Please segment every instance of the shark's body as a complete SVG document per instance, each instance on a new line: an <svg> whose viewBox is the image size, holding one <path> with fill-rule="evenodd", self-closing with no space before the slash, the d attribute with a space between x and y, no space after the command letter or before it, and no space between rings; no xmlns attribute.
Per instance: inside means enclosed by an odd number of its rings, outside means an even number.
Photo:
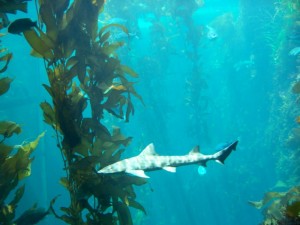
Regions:
<svg viewBox="0 0 300 225"><path fill-rule="evenodd" d="M198 145L190 151L189 154L182 156L161 156L156 153L154 149L154 145L152 143L147 146L139 155L134 157L122 160L107 166L99 170L98 173L107 174L119 173L124 172L140 177L149 178L144 172L147 171L159 170L163 169L172 172L176 172L176 167L188 165L193 164L198 164L202 166L206 166L207 161L214 160L222 164L230 154L234 149L235 151L238 141L234 142L226 146L221 150L211 155L205 155L200 153Z"/></svg>

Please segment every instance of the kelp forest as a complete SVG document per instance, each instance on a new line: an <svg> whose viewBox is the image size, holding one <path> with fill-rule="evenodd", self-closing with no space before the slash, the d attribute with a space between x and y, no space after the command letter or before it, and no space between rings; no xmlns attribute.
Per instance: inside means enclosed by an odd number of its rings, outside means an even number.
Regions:
<svg viewBox="0 0 300 225"><path fill-rule="evenodd" d="M299 96L300 91L299 74L299 65L300 59L297 51L299 51L299 41L298 37L300 30L300 1L280 1L273 10L275 15L265 34L270 51L271 57L271 64L273 68L273 81L279 92L277 97L273 100L271 110L279 112L277 116L272 116L270 123L276 124L276 129L270 125L273 132L269 137L273 142L276 135L282 144L273 150L280 156L277 162L278 170L278 177L285 177L285 179L279 179L273 190L265 193L264 197L259 201L249 201L249 203L258 209L263 209L263 214L265 218L262 225L281 224L300 224L300 212L299 159L299 116ZM293 61L289 57L295 57ZM286 94L283 90L289 90ZM275 191L278 187L281 191ZM282 191L284 187L285 191Z"/></svg>
<svg viewBox="0 0 300 225"><path fill-rule="evenodd" d="M97 174L97 170L119 160L126 147L130 144L131 137L124 137L119 127L108 127L102 123L105 111L128 122L130 117L134 112L134 108L131 98L136 97L142 101L141 96L134 90L134 82L127 78L139 76L128 66L121 64L115 51L124 44L121 42L111 43L107 41L110 36L109 26L116 26L127 34L127 28L117 24L111 24L98 29L98 17L103 9L103 0L94 1L76 0L71 3L67 0L63 1L56 1L50 0L37 2L39 20L34 29L19 30L32 48L31 55L43 59L48 78L49 84L43 84L53 102L41 102L40 106L43 111L44 121L55 130L57 145L50 148L58 148L61 153L66 176L61 178L60 182L69 193L70 205L60 207L60 211L53 210L54 198L51 204L52 213L59 219L69 224L132 224L129 207L133 207L145 212L144 207L135 200L136 196L132 186L145 184L145 179L125 175L109 176L104 177ZM18 146L5 146L4 141L12 135L20 133L21 129L19 125L10 121L4 121L0 123L2 136L1 147L1 224L25 224L21 219L30 221L30 218L14 218L14 211L24 191L24 186L19 187L16 191L15 198L10 202L4 202L7 195L17 187L18 181L30 175L31 154L43 134L34 142ZM1 7L8 13L13 13L26 7L27 1L1 1ZM9 88L12 78L4 77L1 81L1 94L5 93ZM1 58L7 62L2 71L3 73L11 58L11 52ZM26 215L34 220L35 214ZM88 107L89 115L83 114ZM12 150L16 148L17 152L11 155ZM29 209L34 213L34 208Z"/></svg>
<svg viewBox="0 0 300 225"><path fill-rule="evenodd" d="M220 0L34 0L0 0L0 225L66 224L79 225L163 225L196 224L293 225L300 224L300 40L300 0L230 0L225 2ZM197 164L198 170L191 163L175 172L166 167L158 168L166 171L147 171L148 179L129 172L99 173L105 167L132 156L138 156L150 143L154 143L157 150L163 156L184 156L200 145L200 154L209 155L221 149L233 140L238 140L239 146L226 162ZM155 151L152 156L160 156Z"/></svg>

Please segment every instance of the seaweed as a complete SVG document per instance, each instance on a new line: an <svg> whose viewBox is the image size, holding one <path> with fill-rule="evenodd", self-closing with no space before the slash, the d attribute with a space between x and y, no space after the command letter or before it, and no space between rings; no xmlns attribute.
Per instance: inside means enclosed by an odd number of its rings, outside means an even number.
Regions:
<svg viewBox="0 0 300 225"><path fill-rule="evenodd" d="M31 155L36 148L41 137L43 137L44 133L40 134L34 141L21 145L16 145L12 146L5 144L4 140L9 137L15 133L17 134L21 132L21 129L19 125L13 122L9 121L0 121L0 135L4 136L0 144L0 190L1 195L0 198L0 224L11 224L15 216L15 211L18 203L22 197L25 189L25 184L17 188L19 181L31 175L31 165L33 158ZM17 189L15 193L15 197L8 203L5 203L9 195L16 187Z"/></svg>
<svg viewBox="0 0 300 225"><path fill-rule="evenodd" d="M126 146L130 144L132 138L124 136L116 126L111 128L104 124L105 112L127 122L134 113L133 96L142 101L141 97L135 90L133 80L139 75L126 65L122 65L117 56L116 51L125 44L121 42L109 42L110 32L110 26L120 28L123 32L128 33L126 27L116 24L111 24L98 29L98 16L103 10L104 0L76 0L72 1L64 0L39 0L37 5L40 21L38 21L39 26L24 30L23 35L32 48L32 55L43 58L48 78L49 84L42 84L52 99L52 103L44 102L40 104L44 117L44 121L52 127L56 133L57 145L63 158L66 177L61 178L60 182L70 194L70 205L66 207L60 207L61 213L55 212L54 215L68 224L117 224L132 225L132 221L129 206L146 212L142 205L135 201L136 195L132 185L141 185L147 182L143 179L129 176L125 174L115 175L100 175L96 171L119 160Z"/></svg>
<svg viewBox="0 0 300 225"><path fill-rule="evenodd" d="M16 208L24 193L25 189L25 184L20 186L18 182L31 175L31 164L34 158L31 155L36 148L40 139L45 135L42 132L34 141L17 145L9 145L6 143L7 139L22 132L21 126L13 121L0 121L0 194L0 224L13 224L15 217ZM26 11L27 3L7 1L0 1L0 8L2 21L1 28L4 27L3 23L4 19L7 19L6 13L16 13L17 10ZM0 61L6 62L0 70L0 74L5 72L12 57L12 53L8 52L8 49L1 47L0 51L3 55L0 57ZM10 88L10 85L13 79L8 77L0 77L0 96L4 95ZM12 196L14 190L14 196Z"/></svg>
<svg viewBox="0 0 300 225"><path fill-rule="evenodd" d="M279 175L284 178L290 189L284 192L267 192L262 200L257 202L248 202L257 209L263 209L264 220L261 224L267 225L294 224L300 224L300 209L299 162L300 150L299 145L300 141L299 116L299 110L298 105L299 101L300 85L298 76L300 72L299 61L299 57L297 49L299 45L299 37L296 31L299 31L299 16L300 2L294 2L286 0L281 0L274 9L273 14L265 14L271 16L273 22L266 25L270 33L266 33L265 39L270 45L272 60L272 65L274 68L274 84L278 90L282 90L291 89L285 93L277 94L281 100L280 104L274 100L274 106L273 110L281 115L276 114L270 124L278 124L279 130L271 136L278 136L280 142L285 144L276 146L274 150L278 156L277 166ZM287 80L287 73L290 77ZM291 60L293 56L295 60ZM274 32L276 29L277 33Z"/></svg>
<svg viewBox="0 0 300 225"><path fill-rule="evenodd" d="M264 213L265 219L262 224L265 225L271 224L275 225L286 224L300 224L300 186L294 186L289 190L285 192L267 192L262 200L257 202L249 201L251 205L258 209L265 207Z"/></svg>

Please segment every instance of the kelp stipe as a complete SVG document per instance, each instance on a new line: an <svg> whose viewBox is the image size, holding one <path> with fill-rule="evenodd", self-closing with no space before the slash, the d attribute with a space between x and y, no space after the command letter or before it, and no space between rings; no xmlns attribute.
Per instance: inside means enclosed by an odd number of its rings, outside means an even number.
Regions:
<svg viewBox="0 0 300 225"><path fill-rule="evenodd" d="M45 122L55 129L57 140L57 145L61 152L64 162L66 177L61 178L60 183L69 191L70 203L69 207L61 207L62 212L54 212L55 216L69 224L133 224L128 206L145 211L142 205L135 201L136 196L132 186L147 183L144 179L133 177L126 175L104 176L95 172L100 168L118 161L126 146L130 143L132 137L125 137L117 127L113 127L111 132L103 123L104 111L128 122L130 117L134 112L134 107L131 99L132 95L143 101L141 97L134 89L134 83L127 79L127 75L136 78L137 74L130 68L121 64L115 51L122 46L123 42L109 42L110 33L109 29L112 25L121 29L128 34L127 29L121 25L111 24L98 29L98 15L103 11L104 0L76 0L71 3L67 0L40 0L38 4L40 23L39 28L34 27L23 32L24 36L33 49L32 55L43 58L49 81L49 85L43 84L52 99L52 104L47 102L41 103Z"/></svg>
<svg viewBox="0 0 300 225"><path fill-rule="evenodd" d="M44 133L39 135L36 140L20 145L9 145L4 142L12 136L20 134L22 130L20 125L12 121L0 121L0 224L6 225L15 223L16 219L16 209L19 202L22 198L25 190L25 183L21 187L18 182L31 175L31 164L33 160L32 153L36 148L41 137L43 137ZM8 52L6 48L0 46L0 51L2 54L0 61L4 61L4 66L0 68L0 97L10 89L10 85L13 80L12 78L1 76L7 69L9 63L12 57L12 53ZM27 3L22 3L18 4L7 0L8 1L1 1L0 5L1 13L1 29L8 26L9 22L6 13L16 13L18 10L26 12L27 8Z"/></svg>

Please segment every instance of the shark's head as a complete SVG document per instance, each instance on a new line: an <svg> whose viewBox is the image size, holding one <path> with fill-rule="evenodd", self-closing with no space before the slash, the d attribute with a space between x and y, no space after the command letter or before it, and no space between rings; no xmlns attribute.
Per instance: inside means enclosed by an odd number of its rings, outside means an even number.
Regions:
<svg viewBox="0 0 300 225"><path fill-rule="evenodd" d="M106 173L110 174L108 173L114 173L114 170L112 165L108 165L110 166L107 166L99 170L98 173L103 173L108 174Z"/></svg>

